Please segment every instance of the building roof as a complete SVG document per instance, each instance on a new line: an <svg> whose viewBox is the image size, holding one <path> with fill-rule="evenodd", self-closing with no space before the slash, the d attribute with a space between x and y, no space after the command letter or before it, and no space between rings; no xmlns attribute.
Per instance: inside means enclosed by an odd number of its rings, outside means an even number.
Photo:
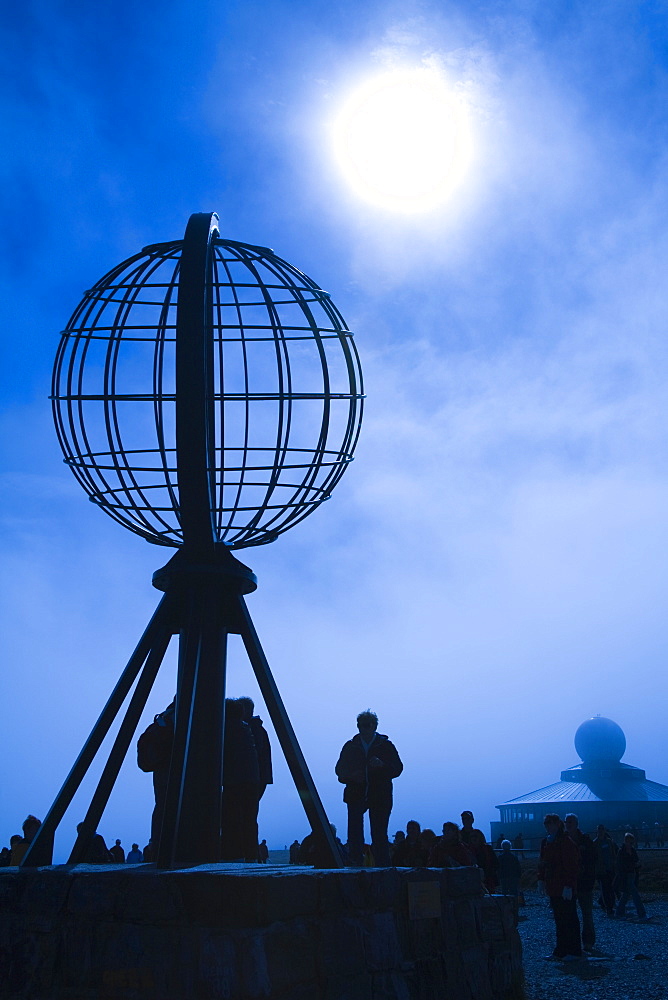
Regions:
<svg viewBox="0 0 668 1000"><path fill-rule="evenodd" d="M618 782L613 779L607 780L601 779L594 788L589 784L581 782L560 781L507 801L496 807L512 805L545 803L613 801L668 801L668 786L648 780Z"/></svg>

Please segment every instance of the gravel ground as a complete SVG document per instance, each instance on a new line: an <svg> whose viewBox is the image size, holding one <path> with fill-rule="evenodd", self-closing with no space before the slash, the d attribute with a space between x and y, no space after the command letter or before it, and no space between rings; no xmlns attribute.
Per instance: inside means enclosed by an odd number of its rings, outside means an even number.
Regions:
<svg viewBox="0 0 668 1000"><path fill-rule="evenodd" d="M525 977L523 1000L642 1000L663 1000L668 997L668 895L641 893L650 919L647 923L638 923L632 903L626 908L633 916L626 920L609 919L601 908L595 907L596 947L590 958L569 962L549 961L544 957L551 954L555 941L554 924L547 900L535 892L524 890L526 905L521 907L518 927L523 945Z"/></svg>

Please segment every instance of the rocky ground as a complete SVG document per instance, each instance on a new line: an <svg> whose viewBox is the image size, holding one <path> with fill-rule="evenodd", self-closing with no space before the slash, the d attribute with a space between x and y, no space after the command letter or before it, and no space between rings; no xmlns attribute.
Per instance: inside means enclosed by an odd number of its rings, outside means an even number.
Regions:
<svg viewBox="0 0 668 1000"><path fill-rule="evenodd" d="M595 911L596 947L591 957L573 962L547 961L554 946L554 924L547 900L531 889L524 889L525 905L519 909L519 931L523 942L525 979L524 990L517 1000L609 1000L663 1000L668 997L668 895L644 890L641 881L641 893L650 920L646 923L638 923L632 903L626 908L631 917L625 920L609 919L600 907Z"/></svg>

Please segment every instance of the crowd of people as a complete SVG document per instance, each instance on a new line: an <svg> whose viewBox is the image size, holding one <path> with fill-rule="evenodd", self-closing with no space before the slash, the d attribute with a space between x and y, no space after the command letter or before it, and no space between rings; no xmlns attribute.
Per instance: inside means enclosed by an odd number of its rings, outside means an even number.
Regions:
<svg viewBox="0 0 668 1000"><path fill-rule="evenodd" d="M461 814L462 825L446 820L439 837L431 828L422 829L418 820L409 820L405 830L395 832L392 842L388 844L389 867L463 867L476 866L481 869L483 883L489 893L500 892L518 897L520 890L521 867L517 856L511 851L511 843L505 840L501 852L496 852L486 840L483 832L473 826L474 818L471 811L467 810ZM342 844L336 833L336 827L332 825L332 831L344 864L351 867L380 867L375 855L373 844L363 843L360 862L350 849L350 844ZM291 864L312 864L313 838L310 834L300 843L297 839L289 847L289 860Z"/></svg>
<svg viewBox="0 0 668 1000"><path fill-rule="evenodd" d="M557 814L546 814L544 821L546 835L541 842L538 869L538 893L548 898L555 924L556 942L551 958L566 960L575 959L594 950L596 939L594 916L595 890L598 883L598 905L609 918L625 919L628 902L633 901L638 919L643 923L649 919L638 889L640 865L634 834L627 830L620 848L603 825L599 825L594 838L580 831L578 816L570 812L563 821ZM446 820L440 837L430 828L422 829L418 820L409 820L405 831L398 830L389 846L390 864L396 867L476 867L480 869L482 883L490 894L499 893L517 898L519 903L524 902L521 887L523 848L513 847L509 839L503 839L496 850L487 842L481 830L475 828L473 814L468 809L461 814L461 825ZM294 864L311 864L311 838L307 837L301 844L296 839L290 848L290 862ZM377 866L372 844L363 844L362 864L371 867ZM344 845L337 839L344 864L352 864L349 845Z"/></svg>
<svg viewBox="0 0 668 1000"><path fill-rule="evenodd" d="M132 864L152 860L150 843L141 851L137 843L133 843L130 851L126 853L119 838L115 840L115 844L109 849L101 834L95 832L85 850L83 859L83 863L95 864L126 863ZM41 820L31 814L24 821L22 825L23 835L15 834L10 837L10 847L4 846L0 851L0 867L16 866L20 865L30 845L41 825ZM83 824L78 824L77 831L81 830Z"/></svg>
<svg viewBox="0 0 668 1000"><path fill-rule="evenodd" d="M520 898L521 864L525 847L521 833L512 841L501 836L493 848L475 825L471 810L461 812L461 825L449 820L443 823L440 835L413 819L388 842L388 828L393 802L393 782L404 770L396 747L387 736L377 732L378 718L369 708L357 716L357 733L343 745L335 767L348 813L347 842L343 845L332 825L333 840L344 866L478 868L486 891ZM577 816L569 813L564 820L551 812L544 819L546 834L539 847L538 890L548 897L556 928L555 959L577 958L595 947L594 893L597 880L600 888L599 903L609 917L624 917L630 899L640 920L648 919L636 885L639 866L635 832L627 829L620 849L603 825L593 839L579 829ZM221 861L267 862L269 852L265 840L258 841L258 809L266 788L273 780L270 740L250 698L226 699L221 816ZM143 850L134 842L127 856L119 838L109 849L100 833L86 833L82 862L94 864L154 862L163 820L174 731L175 701L151 723L138 742L138 766L153 775L155 797L150 840ZM20 865L40 826L41 820L30 814L23 823L23 836L15 833L0 854L0 865ZM321 844L313 831L300 844L296 839L289 849L290 863L319 865ZM658 846L663 846L663 830L657 822L653 831ZM364 816L369 813L370 843L364 840ZM643 822L642 835L648 847L650 827Z"/></svg>
<svg viewBox="0 0 668 1000"><path fill-rule="evenodd" d="M665 838L663 825L657 821L652 825L642 822L640 829L635 825L628 824L611 831L621 842L626 833L631 833L637 845L642 842L643 849L650 849L654 846L661 848L665 847ZM531 838L525 843L524 835L520 832L512 840L512 848L521 851L525 848L538 850L542 837ZM497 850L501 849L502 841L507 838L504 833L499 833L494 845Z"/></svg>
<svg viewBox="0 0 668 1000"><path fill-rule="evenodd" d="M141 850L138 843L132 843L130 851L125 852L120 839L116 839L114 845L108 848L102 835L95 832L84 852L82 863L93 864L138 864L156 861L154 846L151 840ZM0 867L16 866L20 865L34 836L41 825L41 821L30 814L23 823L23 836L15 834L10 837L10 846L0 849ZM269 855L266 839L263 839L258 846L256 856L253 860L263 863L267 862Z"/></svg>
<svg viewBox="0 0 668 1000"><path fill-rule="evenodd" d="M598 881L600 891L599 904L610 918L625 918L628 901L632 899L639 921L649 920L638 889L640 865L634 834L627 831L619 848L603 825L598 825L596 838L592 838L580 830L578 816L569 812L563 821L556 813L548 813L544 819L546 835L541 844L538 871L538 891L548 897L555 924L556 944L551 957L565 961L581 958L583 953L594 951L596 934L593 916L595 886Z"/></svg>

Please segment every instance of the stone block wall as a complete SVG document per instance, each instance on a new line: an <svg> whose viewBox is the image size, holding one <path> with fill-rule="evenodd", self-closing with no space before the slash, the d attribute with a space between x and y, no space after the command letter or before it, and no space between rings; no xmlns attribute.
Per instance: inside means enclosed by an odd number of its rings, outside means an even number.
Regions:
<svg viewBox="0 0 668 1000"><path fill-rule="evenodd" d="M33 871L0 870L0 998L20 1000L290 1000L503 1000L522 979L521 948L512 899L482 895L479 869L370 869L335 871L290 867L215 865L171 872L157 871L151 866L54 866Z"/></svg>

